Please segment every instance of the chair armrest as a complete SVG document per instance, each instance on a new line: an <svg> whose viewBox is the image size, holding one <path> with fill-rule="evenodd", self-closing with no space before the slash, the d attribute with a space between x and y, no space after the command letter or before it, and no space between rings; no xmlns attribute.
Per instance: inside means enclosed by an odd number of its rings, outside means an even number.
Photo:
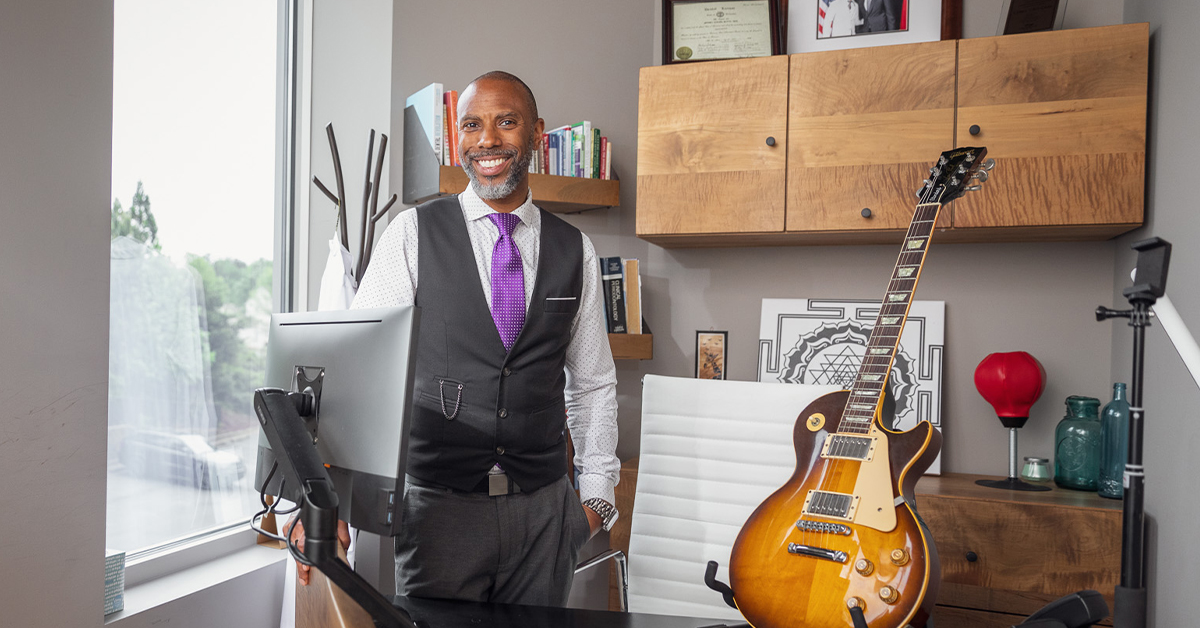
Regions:
<svg viewBox="0 0 1200 628"><path fill-rule="evenodd" d="M610 549L578 564L575 569L575 575L610 559L616 563L621 587L620 592L620 610L628 613L628 572L626 556L623 551Z"/></svg>

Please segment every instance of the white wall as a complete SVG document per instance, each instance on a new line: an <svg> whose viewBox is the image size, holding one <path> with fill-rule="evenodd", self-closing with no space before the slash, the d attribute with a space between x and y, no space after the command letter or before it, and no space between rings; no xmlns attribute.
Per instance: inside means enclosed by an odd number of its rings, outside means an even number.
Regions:
<svg viewBox="0 0 1200 628"><path fill-rule="evenodd" d="M1200 25L1200 6L1192 0L1126 0L1125 21L1151 23L1151 78L1147 164L1147 226L1117 240L1111 306L1129 307L1120 291L1130 285L1129 273L1136 259L1128 244L1147 237L1160 236L1174 244L1166 291L1193 333L1200 336L1200 293L1195 286L1200 267L1200 221L1196 213L1194 154L1200 143L1200 130L1195 121L1196 106L1200 101L1200 50L1194 40ZM1200 503L1196 499L1196 452L1200 450L1200 393L1159 325L1147 329L1144 404L1146 411L1145 431L1146 503L1151 627L1196 626L1196 613L1190 601L1200 577L1200 552L1193 541L1196 520L1200 519ZM1121 321L1111 323L1113 380L1130 381L1133 331Z"/></svg>
<svg viewBox="0 0 1200 628"><path fill-rule="evenodd" d="M0 7L0 181L0 325L0 566L0 612L5 626L88 627L102 624L104 551L108 349L110 190L113 3L84 0L45 0L37 2L5 2Z"/></svg>

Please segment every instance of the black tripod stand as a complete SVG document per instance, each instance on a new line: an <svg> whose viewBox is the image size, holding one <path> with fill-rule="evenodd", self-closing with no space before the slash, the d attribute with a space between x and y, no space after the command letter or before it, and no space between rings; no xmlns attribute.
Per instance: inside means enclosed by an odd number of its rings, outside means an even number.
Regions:
<svg viewBox="0 0 1200 628"><path fill-rule="evenodd" d="M1142 404L1145 340L1145 328L1150 325L1150 308L1164 293L1172 244L1156 237L1134 243L1131 247L1138 252L1136 274L1133 285L1122 292L1133 308L1129 310L1114 310L1101 306L1095 311L1098 322L1112 318L1127 318L1134 332L1132 380L1130 390L1130 415L1128 459L1124 474L1122 560L1120 585L1116 587L1114 625L1118 628L1144 628L1146 624L1147 591L1145 587L1144 490L1143 445L1144 411Z"/></svg>

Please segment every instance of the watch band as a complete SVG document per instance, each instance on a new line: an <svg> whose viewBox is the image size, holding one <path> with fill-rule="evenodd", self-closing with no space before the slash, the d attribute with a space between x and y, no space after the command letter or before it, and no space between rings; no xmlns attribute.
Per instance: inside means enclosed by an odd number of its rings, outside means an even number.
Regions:
<svg viewBox="0 0 1200 628"><path fill-rule="evenodd" d="M619 516L618 510L611 504L600 498L591 498L583 502L583 506L587 507L597 514L602 519L602 530L609 531Z"/></svg>

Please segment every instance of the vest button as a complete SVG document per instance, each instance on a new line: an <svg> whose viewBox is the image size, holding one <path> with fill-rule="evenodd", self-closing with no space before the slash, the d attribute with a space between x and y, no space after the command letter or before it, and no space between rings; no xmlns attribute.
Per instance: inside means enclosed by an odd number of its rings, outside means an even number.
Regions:
<svg viewBox="0 0 1200 628"><path fill-rule="evenodd" d="M501 418L506 418L507 414L507 410L505 408L501 408L498 412L498 416Z"/></svg>
<svg viewBox="0 0 1200 628"><path fill-rule="evenodd" d="M502 371L503 376L507 376L511 375L511 371L508 367L504 367Z"/></svg>
<svg viewBox="0 0 1200 628"><path fill-rule="evenodd" d="M505 452L505 450L503 446L498 446L496 449L496 453L499 455L503 455Z"/></svg>

